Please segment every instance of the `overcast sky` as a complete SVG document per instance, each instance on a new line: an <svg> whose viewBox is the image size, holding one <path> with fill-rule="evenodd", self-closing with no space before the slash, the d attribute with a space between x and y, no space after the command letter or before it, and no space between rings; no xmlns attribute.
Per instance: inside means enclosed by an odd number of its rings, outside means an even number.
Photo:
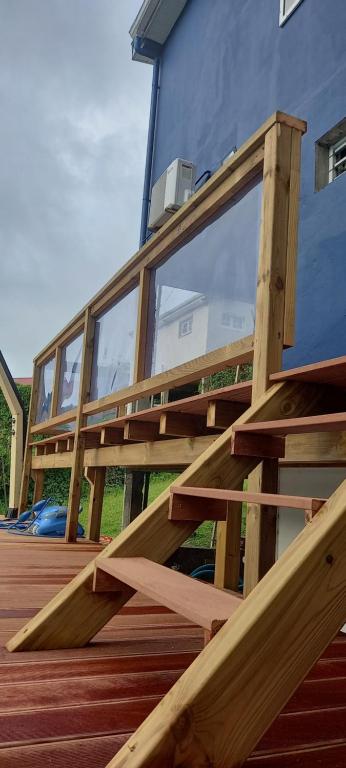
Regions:
<svg viewBox="0 0 346 768"><path fill-rule="evenodd" d="M32 375L32 359L104 283L137 249L138 244L152 68L148 65L132 62L128 30L141 4L141 0L0 0L0 87L1 109L0 132L1 159L0 164L0 347L14 376Z"/></svg>

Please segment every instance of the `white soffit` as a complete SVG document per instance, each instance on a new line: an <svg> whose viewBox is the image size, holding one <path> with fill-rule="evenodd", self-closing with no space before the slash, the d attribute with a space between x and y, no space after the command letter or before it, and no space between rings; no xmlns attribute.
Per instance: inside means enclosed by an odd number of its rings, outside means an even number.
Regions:
<svg viewBox="0 0 346 768"><path fill-rule="evenodd" d="M147 38L159 44L163 45L166 41L170 33L188 1L189 0L144 0L144 1L130 29L130 34L132 38L138 37Z"/></svg>

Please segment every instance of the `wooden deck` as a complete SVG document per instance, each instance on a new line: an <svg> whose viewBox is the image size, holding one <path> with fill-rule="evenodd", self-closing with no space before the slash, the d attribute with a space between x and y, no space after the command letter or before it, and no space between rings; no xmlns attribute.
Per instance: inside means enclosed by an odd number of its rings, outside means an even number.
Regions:
<svg viewBox="0 0 346 768"><path fill-rule="evenodd" d="M132 599L95 638L92 644L82 649L9 654L3 646L10 636L32 616L100 550L100 546L86 543L68 544L38 540L22 541L1 533L0 542L0 768L39 768L50 765L54 768L104 768L118 749L180 676L203 647L203 631L186 620L140 595ZM328 768L344 768L346 761L346 641L340 636L330 647L262 740L256 752L246 763L251 768L306 768L318 765ZM317 764L315 750L317 743L320 749Z"/></svg>

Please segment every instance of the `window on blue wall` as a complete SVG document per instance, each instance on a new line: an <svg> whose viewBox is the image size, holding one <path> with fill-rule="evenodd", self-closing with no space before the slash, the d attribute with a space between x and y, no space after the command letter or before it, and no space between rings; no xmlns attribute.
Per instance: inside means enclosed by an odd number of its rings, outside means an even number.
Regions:
<svg viewBox="0 0 346 768"><path fill-rule="evenodd" d="M184 245L152 271L150 320L151 334L151 357L147 362L147 375L155 375L254 333L261 205L262 195L262 179L258 179L215 218Z"/></svg>
<svg viewBox="0 0 346 768"><path fill-rule="evenodd" d="M302 1L303 0L280 0L280 20L279 22L282 26Z"/></svg>
<svg viewBox="0 0 346 768"><path fill-rule="evenodd" d="M315 147L315 161L316 165L315 172L315 189L318 191L335 180L346 172L346 118L344 118L317 141Z"/></svg>

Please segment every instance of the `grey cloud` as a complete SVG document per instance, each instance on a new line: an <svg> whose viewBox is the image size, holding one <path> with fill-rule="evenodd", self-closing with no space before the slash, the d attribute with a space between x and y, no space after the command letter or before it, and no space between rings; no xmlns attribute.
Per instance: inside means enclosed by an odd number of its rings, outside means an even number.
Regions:
<svg viewBox="0 0 346 768"><path fill-rule="evenodd" d="M0 0L0 94L1 104L0 141L2 158L0 172L0 345L15 375L29 375L33 357L68 321L88 299L137 249L150 93L151 67L131 62L128 29L141 4L141 0Z"/></svg>

